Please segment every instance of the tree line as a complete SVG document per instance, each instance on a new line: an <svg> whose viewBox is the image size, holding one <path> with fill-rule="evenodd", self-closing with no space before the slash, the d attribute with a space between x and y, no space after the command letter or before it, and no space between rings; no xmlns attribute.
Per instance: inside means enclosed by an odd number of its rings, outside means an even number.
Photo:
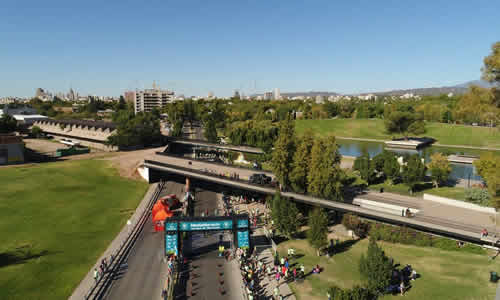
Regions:
<svg viewBox="0 0 500 300"><path fill-rule="evenodd" d="M296 137L294 123L290 116L286 120L281 122L278 137L274 145L274 149L272 153L271 164L273 172L279 182L282 189L286 189L290 188L297 192L303 193L307 192L315 196L336 201L342 201L343 197L343 188L346 177L344 172L340 167L341 156L334 136L316 137L310 130L300 137Z"/></svg>

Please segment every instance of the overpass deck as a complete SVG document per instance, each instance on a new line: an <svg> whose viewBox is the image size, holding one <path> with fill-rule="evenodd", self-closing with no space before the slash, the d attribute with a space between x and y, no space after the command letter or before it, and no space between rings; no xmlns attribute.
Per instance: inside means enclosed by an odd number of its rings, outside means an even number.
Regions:
<svg viewBox="0 0 500 300"><path fill-rule="evenodd" d="M490 219L490 215L449 206L433 204L424 208L415 219L375 211L347 203L337 202L291 192L281 192L282 195L296 201L344 212L350 212L364 217L398 225L402 225L429 232L478 243L484 243L480 236L481 228L487 228L491 232L495 232L495 226ZM156 154L146 158L143 165L149 168L165 172L186 176L227 186L272 195L277 191L274 187L250 184L246 179L253 174L258 172L254 171L212 164L207 162L189 161L185 159ZM426 202L422 199L406 197L392 194L390 199L383 199L387 196L378 197L372 193L368 193L368 198L383 202L398 202L408 204L408 201L417 201L422 204ZM239 180L220 175L219 174L236 173L240 174Z"/></svg>
<svg viewBox="0 0 500 300"><path fill-rule="evenodd" d="M189 145L221 149L247 153L258 154L262 154L264 153L262 149L254 147L244 146L227 145L211 143L202 140L188 139L177 138L169 137L168 140L174 143Z"/></svg>

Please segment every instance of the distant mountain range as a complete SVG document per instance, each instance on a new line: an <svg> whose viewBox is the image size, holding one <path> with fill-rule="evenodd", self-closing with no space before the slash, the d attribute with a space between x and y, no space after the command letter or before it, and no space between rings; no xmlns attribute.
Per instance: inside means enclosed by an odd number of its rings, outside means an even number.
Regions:
<svg viewBox="0 0 500 300"><path fill-rule="evenodd" d="M453 86L438 87L426 88L420 88L400 90L394 90L382 92L374 92L371 94L380 95L399 96L405 94L411 93L411 94L424 96L429 95L437 95L453 93L454 94L464 94L468 89L472 85L477 85L482 87L489 88L493 86L492 84L483 80L473 80L475 81L470 81L460 84ZM365 94L370 94L368 93L362 93Z"/></svg>
<svg viewBox="0 0 500 300"><path fill-rule="evenodd" d="M284 93L280 93L280 95L288 97L292 97L303 96L308 97L306 96L314 97L319 95L324 97L340 95L339 93L331 92L314 91L310 91L308 92L296 92Z"/></svg>
<svg viewBox="0 0 500 300"><path fill-rule="evenodd" d="M429 95L435 96L436 95L447 94L451 93L456 94L464 94L468 89L472 85L477 85L482 87L489 88L493 86L492 84L483 80L474 80L452 86L437 87L425 88L419 88L399 90L395 90L379 92L369 92L357 94L354 95L365 95L369 94L389 96L398 96L411 93L411 94L424 96ZM334 92L310 91L308 92L297 92L281 93L282 96L291 98L299 96L308 97L314 97L319 95L324 97L342 95L338 93ZM261 96L264 94L255 94L254 96Z"/></svg>
<svg viewBox="0 0 500 300"><path fill-rule="evenodd" d="M482 80L473 80L475 81L470 81L454 86L456 87L467 88L472 85L475 85L480 86L486 88L490 88L494 85L486 81Z"/></svg>

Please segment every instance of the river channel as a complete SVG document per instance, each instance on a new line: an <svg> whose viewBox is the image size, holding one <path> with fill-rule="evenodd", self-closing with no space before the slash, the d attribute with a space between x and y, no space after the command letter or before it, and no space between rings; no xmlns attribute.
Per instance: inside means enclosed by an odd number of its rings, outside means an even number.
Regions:
<svg viewBox="0 0 500 300"><path fill-rule="evenodd" d="M380 142L373 142L341 139L337 139L337 142L340 146L340 153L345 156L359 157L363 152L367 152L372 157L382 152L386 148L384 143ZM426 162L429 162L431 153L440 152L446 155L455 154L459 154L474 155L478 156L486 151L482 150L435 146L430 146L415 150L387 148L387 150L394 152L400 156L418 154L424 158ZM454 179L471 180L481 180L481 177L476 172L475 167L471 164L451 163L452 170L450 177Z"/></svg>

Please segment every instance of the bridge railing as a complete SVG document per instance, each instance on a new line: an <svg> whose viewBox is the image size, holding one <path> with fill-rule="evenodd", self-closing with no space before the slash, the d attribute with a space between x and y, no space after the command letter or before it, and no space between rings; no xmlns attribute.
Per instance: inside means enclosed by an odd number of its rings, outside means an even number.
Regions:
<svg viewBox="0 0 500 300"><path fill-rule="evenodd" d="M189 161L194 161L207 162L212 164L217 165L234 168L245 170L249 170L254 171L257 173L263 173L274 176L272 172L265 170L258 169L250 167L247 167L239 165L227 164L222 162L205 160L203 159L193 158L189 158L184 156L180 154L169 153L163 152L157 152L154 154L165 156L170 156L182 159Z"/></svg>
<svg viewBox="0 0 500 300"><path fill-rule="evenodd" d="M116 274L122 271L124 262L138 237L151 212L152 207L158 198L165 185L165 182L160 182L157 186L149 201L138 220L121 243L119 248L111 255L112 259L107 269L95 282L85 296L85 299L102 299L107 291Z"/></svg>
<svg viewBox="0 0 500 300"><path fill-rule="evenodd" d="M275 188L276 186L276 182L272 182L269 184L258 184L252 183L247 179L242 178L238 177L232 176L231 172L229 177L224 173L219 172L215 169L204 168L200 169L188 168L172 164L149 160L146 159L144 162L149 164L162 166L195 173L202 175L208 175L216 177L251 185L258 187L262 187ZM185 159L188 161L194 161L189 159ZM255 173L263 173L259 171ZM166 154L162 155L170 156Z"/></svg>

